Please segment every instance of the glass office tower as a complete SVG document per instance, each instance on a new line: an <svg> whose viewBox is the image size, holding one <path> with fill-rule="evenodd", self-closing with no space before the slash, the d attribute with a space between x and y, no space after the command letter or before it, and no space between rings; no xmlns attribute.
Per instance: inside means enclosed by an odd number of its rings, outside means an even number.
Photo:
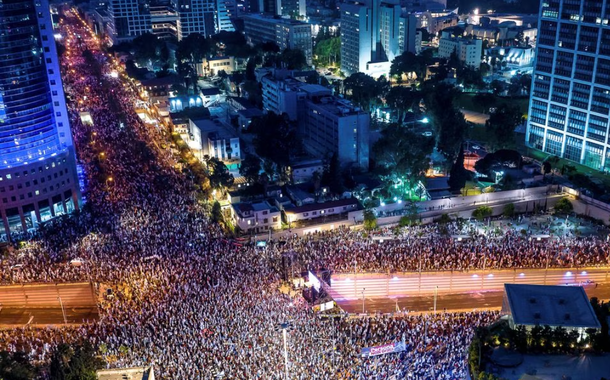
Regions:
<svg viewBox="0 0 610 380"><path fill-rule="evenodd" d="M610 111L610 0L545 0L541 2L537 50L526 136L526 142L530 147L577 162L598 170L610 171L610 143L608 139L608 127Z"/></svg>
<svg viewBox="0 0 610 380"><path fill-rule="evenodd" d="M36 227L40 223L79 208L81 200L76 168L74 150L60 74L59 66L49 7L47 0L1 0L0 5L0 93L0 211L2 223L0 227L0 240Z"/></svg>

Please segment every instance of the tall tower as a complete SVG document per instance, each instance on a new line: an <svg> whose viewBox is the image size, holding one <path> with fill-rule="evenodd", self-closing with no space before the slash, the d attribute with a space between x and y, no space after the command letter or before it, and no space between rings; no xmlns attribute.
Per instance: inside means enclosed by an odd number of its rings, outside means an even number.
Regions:
<svg viewBox="0 0 610 380"><path fill-rule="evenodd" d="M598 170L610 171L610 143L608 139L608 131L610 111L610 0L546 0L541 3L535 67L534 71L526 136L526 142L530 147L583 164Z"/></svg>
<svg viewBox="0 0 610 380"><path fill-rule="evenodd" d="M68 213L80 207L81 199L75 161L74 149L61 79L48 1L44 0L3 0L0 10L0 96L0 217L0 239L8 239L12 235L34 228L40 223L62 214Z"/></svg>
<svg viewBox="0 0 610 380"><path fill-rule="evenodd" d="M341 5L341 70L348 75L358 72L370 73L371 64L377 65L381 64L389 69L392 60L402 53L399 48L401 13L401 8L397 0L366 0L362 2L346 2Z"/></svg>

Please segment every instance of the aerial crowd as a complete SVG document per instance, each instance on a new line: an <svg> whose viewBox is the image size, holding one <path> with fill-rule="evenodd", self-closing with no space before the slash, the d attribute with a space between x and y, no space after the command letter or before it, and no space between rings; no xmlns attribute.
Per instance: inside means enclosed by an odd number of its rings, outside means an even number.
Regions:
<svg viewBox="0 0 610 380"><path fill-rule="evenodd" d="M0 350L25 351L35 362L46 363L55 344L89 339L110 367L153 366L159 379L285 379L284 340L278 324L289 321L293 327L287 332L288 379L463 379L466 375L467 348L477 326L488 325L499 317L495 312L440 313L436 315L397 314L393 316L354 317L339 313L336 318L320 318L301 296L281 291L282 253L295 251L297 270L326 268L339 272L352 271L356 261L358 271L468 270L482 267L499 268L589 265L608 264L608 243L595 239L559 239L544 248L520 234L509 233L497 239L481 236L461 242L440 236L435 225L402 230L396 239L379 244L360 231L341 230L302 237L288 237L263 249L227 238L217 224L210 222L206 211L195 201L175 154L158 142L168 140L161 127L143 123L132 109L137 94L120 79L108 75L112 69L110 59L72 15L63 20L62 32L67 49L61 60L78 155L87 175L87 207L75 216L56 218L0 265L1 284L91 281L99 290L99 319L65 327L41 328L24 327L0 331ZM362 348L404 341L406 348L403 353L364 358L359 355ZM93 124L83 124L78 114L85 111L90 113ZM70 263L77 257L80 265ZM96 74L96 64L103 70Z"/></svg>

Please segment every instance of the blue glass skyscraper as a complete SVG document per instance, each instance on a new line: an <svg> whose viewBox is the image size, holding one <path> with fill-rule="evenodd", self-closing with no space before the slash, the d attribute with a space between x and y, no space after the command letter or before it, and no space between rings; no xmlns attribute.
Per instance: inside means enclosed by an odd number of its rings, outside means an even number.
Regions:
<svg viewBox="0 0 610 380"><path fill-rule="evenodd" d="M40 223L60 214L68 213L80 206L80 193L76 170L74 150L60 74L59 66L49 7L47 0L1 0L0 5L0 93L0 211L2 223L0 230L0 238L8 238L12 235L34 228Z"/></svg>

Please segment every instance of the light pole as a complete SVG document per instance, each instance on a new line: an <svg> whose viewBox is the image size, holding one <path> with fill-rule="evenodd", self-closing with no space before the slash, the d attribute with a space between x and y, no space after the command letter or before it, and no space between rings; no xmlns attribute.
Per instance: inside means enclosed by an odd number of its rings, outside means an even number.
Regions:
<svg viewBox="0 0 610 380"><path fill-rule="evenodd" d="M362 294L362 312L364 315L365 311L365 299L364 295L365 289L364 287L361 292Z"/></svg>
<svg viewBox="0 0 610 380"><path fill-rule="evenodd" d="M65 311L61 297L58 297L59 302L61 307L64 321L65 324L67 324L67 320L66 316Z"/></svg>
<svg viewBox="0 0 610 380"><path fill-rule="evenodd" d="M288 364L287 338L287 330L292 330L293 326L292 322L282 322L284 323L279 323L275 330L277 330L281 329L282 331L283 341L284 351L285 373L285 379L287 380L289 379Z"/></svg>

